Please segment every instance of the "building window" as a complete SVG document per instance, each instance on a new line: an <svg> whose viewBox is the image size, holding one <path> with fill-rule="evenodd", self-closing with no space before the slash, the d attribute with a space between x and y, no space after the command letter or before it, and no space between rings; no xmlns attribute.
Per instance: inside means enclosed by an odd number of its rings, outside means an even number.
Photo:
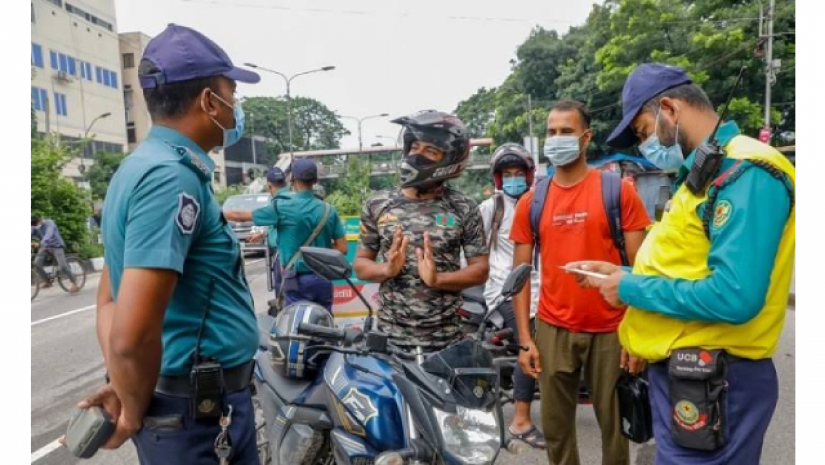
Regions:
<svg viewBox="0 0 825 465"><path fill-rule="evenodd" d="M134 54L132 53L126 53L122 55L124 69L134 68Z"/></svg>
<svg viewBox="0 0 825 465"><path fill-rule="evenodd" d="M50 64L52 69L63 72L75 76L77 76L76 61L73 57L60 53L54 51L50 51Z"/></svg>
<svg viewBox="0 0 825 465"><path fill-rule="evenodd" d="M82 61L79 61L80 72L81 78L89 81L93 81L92 72L92 67L90 63Z"/></svg>
<svg viewBox="0 0 825 465"><path fill-rule="evenodd" d="M137 142L136 134L136 130L134 126L130 126L132 127L127 127L127 137L128 143L132 144Z"/></svg>
<svg viewBox="0 0 825 465"><path fill-rule="evenodd" d="M55 92L54 96L55 98L55 106L56 114L60 116L68 116L66 100L66 96L67 95Z"/></svg>
<svg viewBox="0 0 825 465"><path fill-rule="evenodd" d="M31 23L36 23L35 9L34 8L33 3L31 3Z"/></svg>
<svg viewBox="0 0 825 465"><path fill-rule="evenodd" d="M108 70L103 68L97 67L97 82L106 86L117 89L118 87L118 77L117 73Z"/></svg>
<svg viewBox="0 0 825 465"><path fill-rule="evenodd" d="M46 90L35 87L31 87L32 97L32 104L33 108L37 111L47 111L48 107L48 95Z"/></svg>
<svg viewBox="0 0 825 465"><path fill-rule="evenodd" d="M67 3L66 6L66 11L70 13L78 16L91 23L104 28L108 30L113 32L114 29L112 24L97 17L87 12L82 9L75 6Z"/></svg>
<svg viewBox="0 0 825 465"><path fill-rule="evenodd" d="M63 1L61 0L46 0L49 2L57 6L62 8L63 6Z"/></svg>
<svg viewBox="0 0 825 465"><path fill-rule="evenodd" d="M39 68L44 68L44 61L42 48L39 44L31 43L31 62L32 66L35 66Z"/></svg>

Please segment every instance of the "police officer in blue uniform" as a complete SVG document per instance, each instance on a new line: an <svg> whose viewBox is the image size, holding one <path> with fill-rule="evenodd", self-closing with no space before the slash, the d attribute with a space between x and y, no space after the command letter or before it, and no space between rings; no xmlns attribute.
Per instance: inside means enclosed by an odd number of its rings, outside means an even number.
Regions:
<svg viewBox="0 0 825 465"><path fill-rule="evenodd" d="M211 187L214 163L208 156L210 150L235 144L243 132L244 114L234 95L237 82L257 83L259 75L235 67L225 52L204 35L186 27L171 25L149 43L139 67L139 78L154 126L145 140L121 165L107 192L102 232L107 253L98 293L97 331L110 382L80 406L101 405L116 418L116 430L104 448L117 448L130 438L135 442L141 464L258 464L254 418L250 386L257 335L253 303L243 269L238 241L222 214Z"/></svg>

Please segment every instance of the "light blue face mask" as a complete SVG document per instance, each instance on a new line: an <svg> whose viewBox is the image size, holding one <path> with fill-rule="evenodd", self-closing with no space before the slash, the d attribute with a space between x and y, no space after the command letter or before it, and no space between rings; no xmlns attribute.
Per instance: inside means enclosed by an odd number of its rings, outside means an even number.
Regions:
<svg viewBox="0 0 825 465"><path fill-rule="evenodd" d="M508 196L516 198L520 196L527 191L528 187L526 180L526 177L522 176L514 176L502 179L502 189Z"/></svg>
<svg viewBox="0 0 825 465"><path fill-rule="evenodd" d="M674 145L667 147L663 146L660 141L657 133L661 110L661 106L657 114L656 121L653 133L643 143L639 145L639 150L643 156L659 168L666 172L677 172L684 162L684 156L681 146L678 141L678 132L679 122L676 123L675 140Z"/></svg>
<svg viewBox="0 0 825 465"><path fill-rule="evenodd" d="M236 102L234 106L231 105L214 92L211 93L222 103L233 109L235 124L234 128L224 128L215 118L211 118L215 124L223 130L223 143L220 147L216 147L217 150L229 147L237 143L242 138L245 124L245 115L240 102Z"/></svg>
<svg viewBox="0 0 825 465"><path fill-rule="evenodd" d="M568 135L551 136L545 140L544 149L544 154L553 166L560 167L569 165L579 159L581 152L579 140L582 136Z"/></svg>

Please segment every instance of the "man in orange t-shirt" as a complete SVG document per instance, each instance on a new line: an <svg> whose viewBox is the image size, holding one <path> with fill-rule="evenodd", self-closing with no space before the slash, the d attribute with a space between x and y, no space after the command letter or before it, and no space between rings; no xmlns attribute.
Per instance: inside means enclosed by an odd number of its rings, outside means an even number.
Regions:
<svg viewBox="0 0 825 465"><path fill-rule="evenodd" d="M583 104L573 101L559 101L550 112L544 153L556 170L545 201L539 225L541 278L538 316L534 343L529 328L530 287L526 286L513 300L518 325L520 341L530 341L518 359L523 371L539 380L543 428L550 462L559 465L579 465L575 424L578 387L582 374L588 386L602 433L602 464L629 464L629 444L620 431L618 403L614 389L622 368L635 372L641 370L640 361L630 359L623 354L616 332L626 309L610 307L596 289L582 289L574 278L559 268L571 262L585 260L598 260L621 264L621 257L612 237L602 195L602 174L586 165L586 150L592 137L589 114ZM621 221L628 259L632 264L650 221L640 198L630 183L621 182ZM534 190L522 197L517 206L510 236L515 245L513 266L532 262L534 245L530 214Z"/></svg>

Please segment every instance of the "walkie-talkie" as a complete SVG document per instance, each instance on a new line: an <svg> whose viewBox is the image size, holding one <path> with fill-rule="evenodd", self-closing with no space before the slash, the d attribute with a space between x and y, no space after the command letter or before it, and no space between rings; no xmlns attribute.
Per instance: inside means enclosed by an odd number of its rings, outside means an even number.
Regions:
<svg viewBox="0 0 825 465"><path fill-rule="evenodd" d="M744 72L748 66L743 66L740 71L736 81L729 95L725 108L716 125L708 142L703 143L697 147L693 164L685 182L689 190L695 195L703 195L714 176L716 176L725 157L724 150L719 146L717 133L720 126L727 114L732 100L738 87Z"/></svg>

